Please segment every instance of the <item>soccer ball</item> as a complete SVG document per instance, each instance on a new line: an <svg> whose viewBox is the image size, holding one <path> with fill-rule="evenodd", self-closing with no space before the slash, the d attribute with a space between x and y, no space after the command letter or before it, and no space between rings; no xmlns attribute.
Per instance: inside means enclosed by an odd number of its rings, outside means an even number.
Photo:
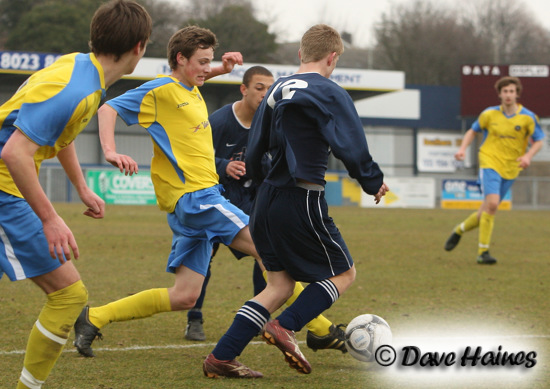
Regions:
<svg viewBox="0 0 550 389"><path fill-rule="evenodd" d="M346 347L350 355L359 361L369 362L373 361L376 350L382 345L389 345L392 341L392 333L389 324L382 318L373 314L364 314L354 318L348 325L345 332L345 341Z"/></svg>

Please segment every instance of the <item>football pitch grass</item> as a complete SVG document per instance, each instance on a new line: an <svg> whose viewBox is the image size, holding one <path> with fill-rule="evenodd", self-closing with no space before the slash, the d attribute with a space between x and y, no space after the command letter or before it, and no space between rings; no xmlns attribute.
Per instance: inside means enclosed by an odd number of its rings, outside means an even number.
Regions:
<svg viewBox="0 0 550 389"><path fill-rule="evenodd" d="M466 217L470 211L331 207L331 214L346 240L357 267L357 281L325 314L334 324L346 323L359 314L374 313L387 320L393 331L396 362L391 368L357 361L350 356L333 350L313 352L305 345L305 329L296 335L302 349L314 369L310 375L300 375L288 367L278 349L255 338L239 358L241 362L264 374L264 378L255 380L207 379L202 374L202 362L232 321L237 310L252 294L252 263L250 258L236 261L226 248L221 248L212 265L212 275L204 307L206 342L190 342L183 338L187 313L177 312L160 314L147 319L111 324L102 329L104 340L93 342L97 357L92 359L80 358L72 345L74 332L44 388L108 389L113 388L417 388L550 388L550 257L548 245L550 233L550 211L502 211L497 214L491 252L499 261L495 266L476 265L477 230L465 235L453 252L444 252L443 246L453 226ZM171 244L171 236L164 213L151 206L107 206L105 220L95 220L82 216L83 206L79 204L55 204L75 234L81 254L77 266L88 289L90 306L99 306L145 289L172 286L174 276L164 271ZM11 283L4 275L0 283L0 388L14 388L20 373L28 334L45 300L43 293L30 281ZM460 366L461 359L467 346L482 353L493 352L498 360L505 353L536 352L536 366L489 366L487 360L474 366ZM403 349L409 346L415 346L425 356L414 364L413 357L404 362ZM448 366L428 366L437 357L447 354ZM406 361L414 366L402 366ZM457 358L450 364L453 353Z"/></svg>

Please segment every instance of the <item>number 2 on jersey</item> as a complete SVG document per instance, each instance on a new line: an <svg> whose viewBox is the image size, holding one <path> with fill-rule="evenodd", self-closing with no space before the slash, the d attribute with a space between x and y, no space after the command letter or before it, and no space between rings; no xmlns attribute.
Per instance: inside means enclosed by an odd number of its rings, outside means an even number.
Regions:
<svg viewBox="0 0 550 389"><path fill-rule="evenodd" d="M276 103L275 94L279 89L282 89L281 94L281 99L291 99L295 93L295 89L303 89L308 87L308 83L306 81L295 79L291 79L277 85L273 89L271 93L268 98L267 103L272 109Z"/></svg>

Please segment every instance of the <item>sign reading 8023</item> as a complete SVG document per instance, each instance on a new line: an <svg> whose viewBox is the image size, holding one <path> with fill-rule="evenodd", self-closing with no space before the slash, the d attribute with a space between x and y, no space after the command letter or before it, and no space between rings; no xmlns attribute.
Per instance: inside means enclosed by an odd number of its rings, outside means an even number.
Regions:
<svg viewBox="0 0 550 389"><path fill-rule="evenodd" d="M5 70L34 71L42 69L52 64L61 54L50 54L26 52L16 52L0 51L0 69Z"/></svg>

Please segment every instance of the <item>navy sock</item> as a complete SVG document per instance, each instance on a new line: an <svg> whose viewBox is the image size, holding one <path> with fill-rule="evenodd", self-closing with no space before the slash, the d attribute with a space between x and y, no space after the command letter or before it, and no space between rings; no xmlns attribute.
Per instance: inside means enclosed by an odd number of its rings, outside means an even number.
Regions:
<svg viewBox="0 0 550 389"><path fill-rule="evenodd" d="M243 305L237 313L231 326L216 345L212 353L217 360L232 360L239 356L247 345L262 329L265 324L269 319L270 315L268 311L261 305L253 300L249 300Z"/></svg>
<svg viewBox="0 0 550 389"><path fill-rule="evenodd" d="M338 298L339 294L337 288L329 279L310 284L301 292L297 299L276 318L284 328L294 331L300 331L305 325L331 306Z"/></svg>

